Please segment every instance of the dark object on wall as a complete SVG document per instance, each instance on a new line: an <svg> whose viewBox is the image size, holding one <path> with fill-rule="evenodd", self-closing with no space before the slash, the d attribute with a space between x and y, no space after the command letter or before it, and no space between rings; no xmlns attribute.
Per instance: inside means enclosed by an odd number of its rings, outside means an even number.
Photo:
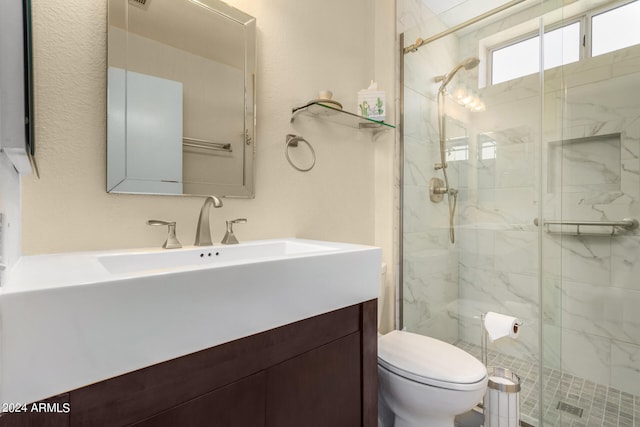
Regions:
<svg viewBox="0 0 640 427"><path fill-rule="evenodd" d="M34 160L35 146L33 127L33 92L31 14L31 5L30 0L5 0L0 3L0 55L2 59L0 66L0 149L4 151L20 174L27 174L36 169Z"/></svg>

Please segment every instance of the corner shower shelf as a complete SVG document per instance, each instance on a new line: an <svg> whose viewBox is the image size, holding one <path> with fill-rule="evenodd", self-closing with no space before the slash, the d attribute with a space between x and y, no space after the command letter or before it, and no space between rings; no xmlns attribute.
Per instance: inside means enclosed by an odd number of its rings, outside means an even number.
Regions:
<svg viewBox="0 0 640 427"><path fill-rule="evenodd" d="M292 110L291 123L299 116L305 116L327 121L362 130L371 130L375 132L390 129L395 129L395 126L382 121L378 121L363 117L340 109L334 108L317 101L313 101L305 105Z"/></svg>

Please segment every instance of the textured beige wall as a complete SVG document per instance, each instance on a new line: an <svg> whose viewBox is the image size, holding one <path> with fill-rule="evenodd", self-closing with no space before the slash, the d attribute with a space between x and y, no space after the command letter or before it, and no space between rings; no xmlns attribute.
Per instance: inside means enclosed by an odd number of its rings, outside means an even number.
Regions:
<svg viewBox="0 0 640 427"><path fill-rule="evenodd" d="M369 0L272 0L266 1L234 0L229 3L257 17L259 46L258 79L256 197L250 200L224 199L224 207L212 212L214 241L219 241L224 233L224 219L247 217L249 223L237 226L236 235L242 240L290 236L328 240L389 244L391 232L392 188L385 182L377 193L376 163L385 165L382 176L390 177L388 169L392 163L392 149L376 151L375 144L394 145L393 131L374 139L369 135L349 128L306 120L290 124L290 108L316 97L318 89L330 88L348 110L354 111L357 91L375 77L375 39L373 1ZM178 238L186 245L193 243L197 218L203 198L106 194L105 190L106 148L106 1L68 0L64 2L33 0L37 156L41 179L30 176L23 179L23 254L160 246L164 240L164 230L144 224L148 218L176 220ZM283 152L286 133L300 133L313 144L317 154L317 166L309 173L298 173L287 164ZM374 209L386 209L386 214L376 217ZM392 40L394 30L382 28ZM393 72L391 60L385 67Z"/></svg>

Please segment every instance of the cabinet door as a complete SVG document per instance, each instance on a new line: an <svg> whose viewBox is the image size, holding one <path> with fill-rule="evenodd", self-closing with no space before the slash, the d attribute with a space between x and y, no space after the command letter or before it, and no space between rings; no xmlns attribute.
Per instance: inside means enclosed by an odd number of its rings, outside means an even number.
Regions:
<svg viewBox="0 0 640 427"><path fill-rule="evenodd" d="M228 427L264 427L265 408L264 391L266 374L261 372L223 387L180 405L139 423L134 424L135 427L174 427L178 426L201 427L221 426Z"/></svg>
<svg viewBox="0 0 640 427"><path fill-rule="evenodd" d="M268 369L267 374L267 427L327 427L352 427L361 425L361 384L360 333L353 333Z"/></svg>

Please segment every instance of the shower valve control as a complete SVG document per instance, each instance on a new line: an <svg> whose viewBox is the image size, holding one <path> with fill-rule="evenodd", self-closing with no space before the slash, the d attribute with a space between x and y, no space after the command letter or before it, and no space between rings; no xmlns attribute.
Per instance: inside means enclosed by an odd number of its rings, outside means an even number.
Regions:
<svg viewBox="0 0 640 427"><path fill-rule="evenodd" d="M443 180L435 177L430 180L429 184L429 188L430 198L431 202L438 203L442 201L444 197L444 194L448 194L448 190Z"/></svg>

